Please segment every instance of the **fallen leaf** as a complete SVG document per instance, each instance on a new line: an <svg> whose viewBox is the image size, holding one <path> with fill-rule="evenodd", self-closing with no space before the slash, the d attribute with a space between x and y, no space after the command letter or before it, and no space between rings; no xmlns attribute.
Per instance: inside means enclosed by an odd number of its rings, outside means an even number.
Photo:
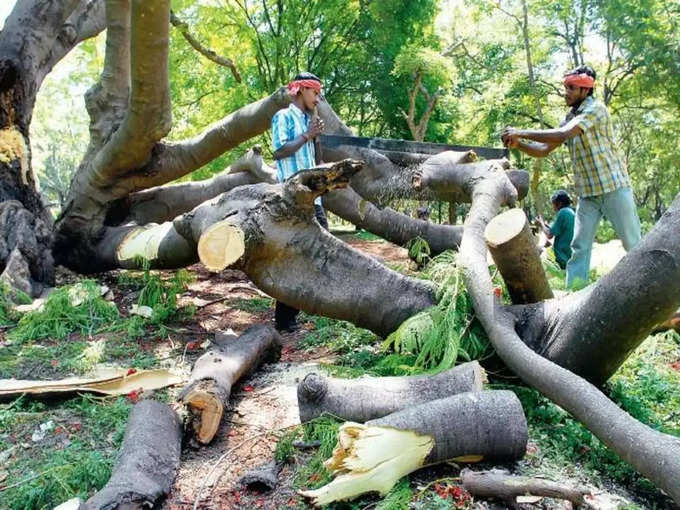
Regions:
<svg viewBox="0 0 680 510"><path fill-rule="evenodd" d="M58 367L59 363L60 362L56 359L52 359L50 362L51 366L54 368Z"/></svg>
<svg viewBox="0 0 680 510"><path fill-rule="evenodd" d="M131 368L127 371L126 376L127 376L131 375L137 372L136 369L132 368Z"/></svg>
<svg viewBox="0 0 680 510"><path fill-rule="evenodd" d="M252 392L254 389L254 387L250 385L245 385L243 389L247 392Z"/></svg>
<svg viewBox="0 0 680 510"><path fill-rule="evenodd" d="M140 397L144 390L141 388L137 389L139 390L134 390L128 393L126 397L128 401L132 403L136 403L139 401Z"/></svg>

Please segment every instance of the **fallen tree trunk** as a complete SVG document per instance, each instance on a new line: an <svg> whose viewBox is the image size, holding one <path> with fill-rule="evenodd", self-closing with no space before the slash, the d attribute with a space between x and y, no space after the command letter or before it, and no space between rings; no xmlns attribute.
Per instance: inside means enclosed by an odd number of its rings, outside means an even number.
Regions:
<svg viewBox="0 0 680 510"><path fill-rule="evenodd" d="M591 490L568 487L548 480L519 476L511 476L502 472L494 471L475 472L465 468L461 473L462 482L465 489L473 496L480 498L502 500L512 506L516 506L516 497L529 495L562 499L570 501L575 506L585 505L585 496L591 494Z"/></svg>
<svg viewBox="0 0 680 510"><path fill-rule="evenodd" d="M486 261L487 250L483 233L490 219L494 217L501 205L514 202L514 190L505 176L498 171L496 179L488 179L475 183L470 213L466 221L459 259L463 266L466 284L472 298L475 311L497 353L510 369L580 421L602 441L679 503L680 495L680 439L655 431L632 418L587 381L536 353L527 346L517 334L515 316L501 306L493 291L493 287ZM680 304L680 207L680 196L652 230L623 260L614 270L584 292L570 296L569 301L561 300L548 301L554 308L548 311L546 303L513 307L522 322L522 310L531 310L527 321L532 327L519 323L518 330L533 337L533 349L554 335L564 340L557 350L544 350L553 360L559 352L565 361L581 360L577 367L596 367L593 363L601 362L605 369L596 373L608 373L616 363L620 364L628 353L645 338L655 324L667 318ZM570 303L581 305L573 315L568 313ZM612 341L617 335L622 342L621 347ZM558 307L562 308L559 315L553 311Z"/></svg>
<svg viewBox="0 0 680 510"><path fill-rule="evenodd" d="M421 403L443 398L458 393L481 391L485 376L484 371L475 360L435 375L394 377L364 377L356 379L340 379L324 377L314 373L308 374L298 386L297 394L301 422L305 423L326 413L347 421L363 423Z"/></svg>
<svg viewBox="0 0 680 510"><path fill-rule="evenodd" d="M181 427L176 413L165 404L151 400L143 400L134 406L130 414L118 460L108 483L83 505L83 510L108 510L116 508L138 508L153 507L168 494L174 481L176 471L179 465L181 446Z"/></svg>
<svg viewBox="0 0 680 510"><path fill-rule="evenodd" d="M487 392L464 393L414 406L362 425L347 422L340 429L338 443L331 458L325 464L337 477L330 483L320 489L300 492L303 496L311 498L314 504L320 506L334 501L351 499L363 493L376 491L384 496L400 478L424 466L454 459L460 462L497 461L511 461L521 458L525 453L528 436L526 420L520 403L514 393L507 391L489 391Z"/></svg>
<svg viewBox="0 0 680 510"><path fill-rule="evenodd" d="M256 325L247 329L240 337L226 340L202 355L194 365L189 382L180 395L180 400L188 408L190 425L198 441L203 444L207 444L214 438L222 419L224 408L228 403L232 387L239 379L256 368L260 363L277 360L281 347L279 335L271 326Z"/></svg>
<svg viewBox="0 0 680 510"><path fill-rule="evenodd" d="M495 263L506 285L513 303L518 304L533 303L552 298L553 294L542 266L539 252L525 213L520 209L515 208L500 214L490 221L485 230L484 234L487 246Z"/></svg>

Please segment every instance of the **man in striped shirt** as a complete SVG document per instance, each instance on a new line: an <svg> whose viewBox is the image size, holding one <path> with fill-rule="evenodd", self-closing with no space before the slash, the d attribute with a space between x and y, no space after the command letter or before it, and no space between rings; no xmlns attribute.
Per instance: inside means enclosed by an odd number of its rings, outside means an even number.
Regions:
<svg viewBox="0 0 680 510"><path fill-rule="evenodd" d="M605 105L593 97L596 74L589 66L582 66L566 74L564 79L565 101L571 108L559 129L541 130L524 130L507 127L502 134L502 140L507 147L516 148L532 157L544 157L566 141L574 169L574 184L579 200L577 206L571 257L566 266L568 286L588 282L592 246L600 219L604 215L610 220L625 249L629 250L640 241L640 224L631 188L629 176L615 146L611 118Z"/></svg>
<svg viewBox="0 0 680 510"><path fill-rule="evenodd" d="M310 73L300 73L288 86L288 91L294 98L290 106L277 112L272 119L272 141L277 171L278 180L282 182L301 170L316 167L316 157L314 143L314 138L322 133L324 125L322 120L314 114L321 93L322 83L318 77ZM298 310L277 300L275 312L275 321L277 329L281 331L291 331L297 328L296 318ZM328 223L319 196L315 201L315 215L318 222L323 228L328 229Z"/></svg>

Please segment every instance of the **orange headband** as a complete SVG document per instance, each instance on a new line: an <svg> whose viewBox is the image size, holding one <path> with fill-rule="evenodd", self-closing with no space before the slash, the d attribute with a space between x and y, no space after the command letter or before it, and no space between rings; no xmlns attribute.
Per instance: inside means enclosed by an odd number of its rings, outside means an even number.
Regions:
<svg viewBox="0 0 680 510"><path fill-rule="evenodd" d="M322 85L319 81L311 79L302 79L293 81L288 84L288 90L291 95L296 95L303 87L315 89L320 93L321 91Z"/></svg>
<svg viewBox="0 0 680 510"><path fill-rule="evenodd" d="M584 73L579 74L573 74L565 76L564 81L564 85L571 85L586 88L593 88L595 82L594 78Z"/></svg>

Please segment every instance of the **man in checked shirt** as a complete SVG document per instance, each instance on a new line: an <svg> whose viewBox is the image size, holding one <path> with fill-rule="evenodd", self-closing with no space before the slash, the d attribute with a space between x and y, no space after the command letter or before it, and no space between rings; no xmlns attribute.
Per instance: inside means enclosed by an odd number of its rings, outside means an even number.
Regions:
<svg viewBox="0 0 680 510"><path fill-rule="evenodd" d="M322 85L321 80L316 76L310 73L300 73L294 80L288 84L288 91L294 99L290 106L277 112L272 119L272 139L278 179L280 183L301 170L316 167L316 160L314 138L322 133L324 125L322 120L314 114L321 93ZM297 327L296 319L298 310L277 300L275 312L275 318L276 328L280 331L294 331ZM322 198L318 197L315 202L315 215L318 222L323 228L328 229L328 223L321 202Z"/></svg>
<svg viewBox="0 0 680 510"><path fill-rule="evenodd" d="M546 130L525 130L509 127L505 128L501 137L504 144L510 148L515 148L533 157L544 157L566 141L574 169L574 180L576 192L579 198L576 213L571 259L566 263L567 285L571 288L579 279L582 283L588 281L592 247L598 224L603 214L609 219L627 251L634 247L640 239L640 224L632 193L629 175L615 146L611 118L606 106L593 96L596 74L590 66L581 66L568 73L564 78L565 100L570 109L564 121L559 128Z"/></svg>

